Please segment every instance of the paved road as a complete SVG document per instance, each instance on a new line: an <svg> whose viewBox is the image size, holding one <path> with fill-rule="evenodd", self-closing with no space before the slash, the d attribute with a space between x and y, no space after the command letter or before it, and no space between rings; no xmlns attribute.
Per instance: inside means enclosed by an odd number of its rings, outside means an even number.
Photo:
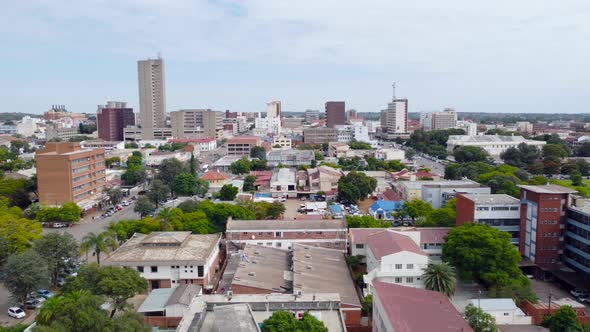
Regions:
<svg viewBox="0 0 590 332"><path fill-rule="evenodd" d="M414 160L418 166L425 166L425 167L430 169L435 173L442 175L440 176L444 176L444 174L445 166L441 164L438 162L416 155L414 158Z"/></svg>

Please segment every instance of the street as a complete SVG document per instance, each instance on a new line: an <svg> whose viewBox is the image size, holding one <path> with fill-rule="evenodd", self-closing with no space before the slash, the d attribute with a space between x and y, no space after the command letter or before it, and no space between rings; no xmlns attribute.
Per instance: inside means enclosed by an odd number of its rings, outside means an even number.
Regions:
<svg viewBox="0 0 590 332"><path fill-rule="evenodd" d="M444 176L445 172L445 166L438 162L422 157L417 154L413 159L415 162L419 167L423 166L430 169L433 172L438 174L442 176Z"/></svg>

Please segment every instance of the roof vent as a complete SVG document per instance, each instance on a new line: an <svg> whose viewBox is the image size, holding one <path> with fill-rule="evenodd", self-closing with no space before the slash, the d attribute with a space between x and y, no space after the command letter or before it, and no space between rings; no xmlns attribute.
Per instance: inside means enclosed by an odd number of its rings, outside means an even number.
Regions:
<svg viewBox="0 0 590 332"><path fill-rule="evenodd" d="M311 258L311 255L310 254L306 254L305 257L307 258Z"/></svg>
<svg viewBox="0 0 590 332"><path fill-rule="evenodd" d="M308 270L312 270L312 266L311 265L307 265L306 267Z"/></svg>
<svg viewBox="0 0 590 332"><path fill-rule="evenodd" d="M252 272L252 271L247 274L250 276L255 276L255 272Z"/></svg>
<svg viewBox="0 0 590 332"><path fill-rule="evenodd" d="M252 260L252 264L258 264L258 261L256 260Z"/></svg>

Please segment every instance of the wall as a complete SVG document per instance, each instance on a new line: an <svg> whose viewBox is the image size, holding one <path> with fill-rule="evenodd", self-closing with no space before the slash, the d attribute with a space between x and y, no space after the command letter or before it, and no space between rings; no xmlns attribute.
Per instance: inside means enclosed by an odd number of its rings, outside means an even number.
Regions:
<svg viewBox="0 0 590 332"><path fill-rule="evenodd" d="M465 223L469 222L473 222L475 219L475 206L474 202L464 197L460 194L458 194L456 204L456 225L458 226Z"/></svg>

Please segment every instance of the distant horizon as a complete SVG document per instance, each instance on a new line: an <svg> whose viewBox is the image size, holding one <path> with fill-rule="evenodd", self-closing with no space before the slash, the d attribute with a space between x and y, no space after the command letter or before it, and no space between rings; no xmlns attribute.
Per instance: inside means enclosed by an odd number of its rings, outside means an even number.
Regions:
<svg viewBox="0 0 590 332"><path fill-rule="evenodd" d="M590 48L582 42L590 37L590 25L586 21L590 2L579 0L541 3L531 0L478 3L462 0L447 4L432 0L416 2L369 0L361 5L330 0L296 2L183 0L171 2L136 2L127 0L77 4L57 0L52 2L28 1L6 3L0 16L0 35L4 46L0 58L0 95L5 109L36 114L44 113L53 104L63 104L74 113L94 113L98 105L110 100L125 101L138 113L137 61L162 55L166 69L167 112L190 108L205 108L247 112L264 111L266 102L281 99L285 111L323 110L326 100L345 100L348 109L371 113L385 109L392 98L392 82L396 82L397 97L409 99L409 112L438 111L448 107L461 112L499 113L582 114L590 112L590 71L586 70Z"/></svg>

